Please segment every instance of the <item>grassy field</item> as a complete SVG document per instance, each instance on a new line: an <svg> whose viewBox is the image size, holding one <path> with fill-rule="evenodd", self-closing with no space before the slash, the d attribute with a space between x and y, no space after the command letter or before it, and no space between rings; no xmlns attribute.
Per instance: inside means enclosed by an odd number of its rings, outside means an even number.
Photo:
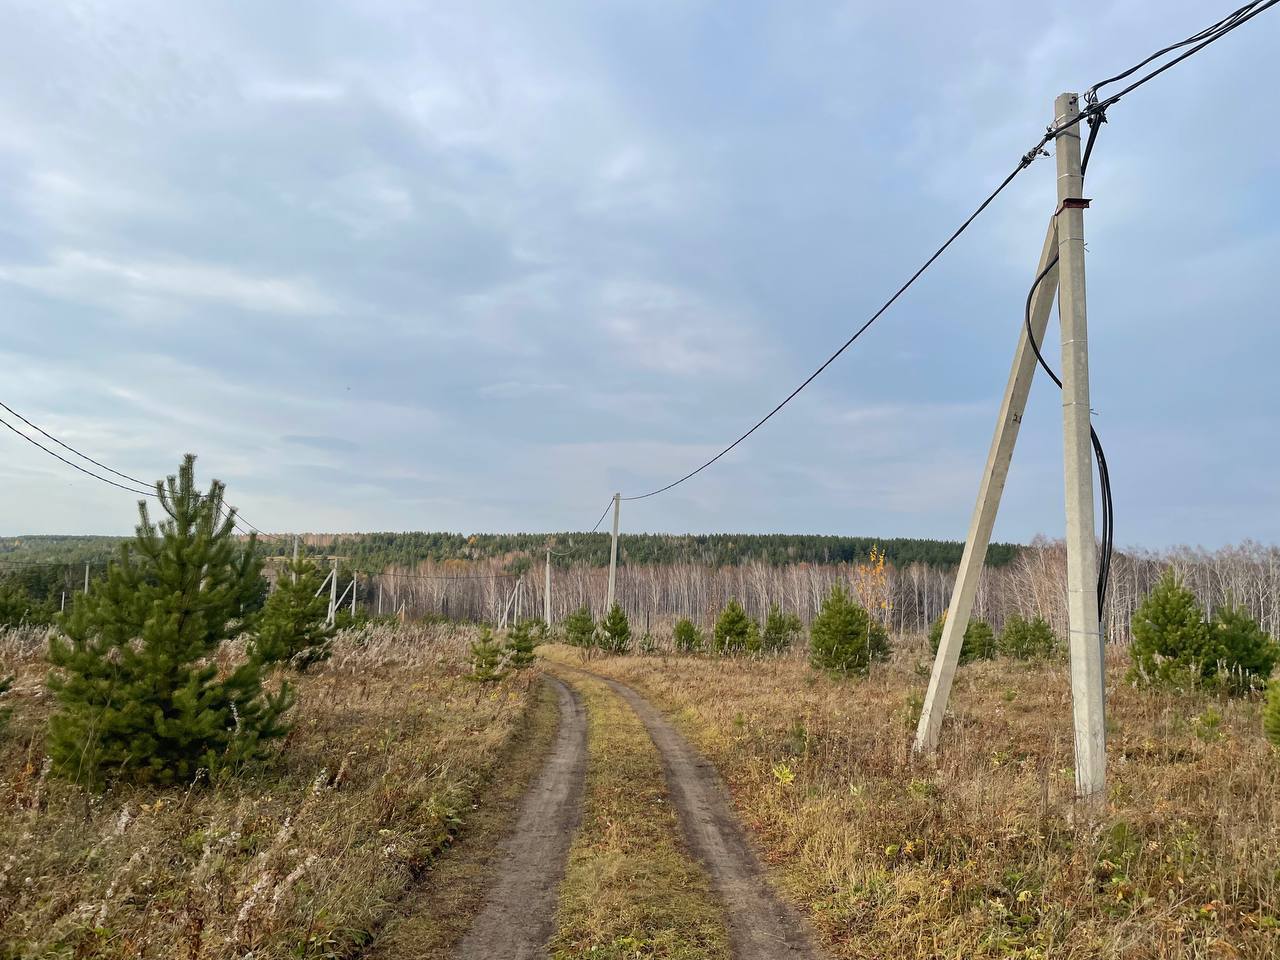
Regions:
<svg viewBox="0 0 1280 960"><path fill-rule="evenodd" d="M928 676L923 642L878 668L868 680L837 681L814 673L798 658L759 661L677 657L596 658L590 667L631 684L675 717L688 735L719 767L784 891L805 908L833 955L852 958L980 957L1125 958L1274 957L1280 947L1280 763L1261 736L1258 701L1155 693L1113 683L1108 702L1111 753L1109 801L1098 822L1081 822L1074 816L1071 712L1066 664L988 663L961 668L938 762L914 760L909 745ZM1123 677L1125 661L1115 658L1109 676Z"/></svg>
<svg viewBox="0 0 1280 960"><path fill-rule="evenodd" d="M356 955L375 937L415 881L471 820L478 792L524 724L532 694L526 677L482 689L464 679L464 635L456 632L388 632L355 642L340 640L331 665L301 682L294 729L275 763L254 774L229 783L175 790L120 788L96 797L47 776L41 744L50 703L43 693L44 666L30 644L9 637L0 653L7 670L17 669L12 718L0 748L0 957L343 957Z"/></svg>

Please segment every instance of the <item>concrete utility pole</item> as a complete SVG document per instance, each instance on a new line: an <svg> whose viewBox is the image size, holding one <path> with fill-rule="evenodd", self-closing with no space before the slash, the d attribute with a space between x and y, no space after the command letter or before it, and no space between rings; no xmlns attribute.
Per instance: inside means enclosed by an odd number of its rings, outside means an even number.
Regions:
<svg viewBox="0 0 1280 960"><path fill-rule="evenodd" d="M619 493L615 493L614 499L613 512L612 537L606 609L606 615L612 608L615 602L616 570L618 547L620 504L621 498Z"/></svg>
<svg viewBox="0 0 1280 960"><path fill-rule="evenodd" d="M932 753L936 748L975 594L983 566L1037 363L1024 323L1019 323L1020 334L960 564L928 690L918 725L915 747L917 752ZM1042 343L1057 288L1057 270L1056 266L1041 281L1031 305L1031 323L1038 343ZM1043 271L1056 253L1057 239L1055 221L1051 218L1036 275Z"/></svg>
<svg viewBox="0 0 1280 960"><path fill-rule="evenodd" d="M1058 190L1057 231L1060 262L1060 314L1063 388L1064 466L1068 584L1068 620L1075 737L1077 794L1081 797L1103 799L1105 790L1104 663L1096 592L1097 562L1094 517L1090 392L1089 388L1083 212L1089 202L1082 197L1080 122L1057 134L1055 147ZM1055 100L1055 125L1071 121L1079 115L1077 95L1065 93Z"/></svg>
<svg viewBox="0 0 1280 960"><path fill-rule="evenodd" d="M293 546L292 557L293 565L296 567L299 557L299 541L297 535L293 539ZM298 577L296 569L292 573L292 581L296 584Z"/></svg>
<svg viewBox="0 0 1280 960"><path fill-rule="evenodd" d="M549 546L546 551L545 571L544 580L544 620L548 628L551 626L551 553Z"/></svg>
<svg viewBox="0 0 1280 960"><path fill-rule="evenodd" d="M336 616L338 597L337 592L338 570L338 561L336 557L332 560L332 577L330 585L330 597L328 618L328 622L331 626L335 622Z"/></svg>
<svg viewBox="0 0 1280 960"><path fill-rule="evenodd" d="M1046 270L1056 250L1059 262L1038 285L1031 304L1031 328L1037 342L1042 344L1055 293L1059 294L1061 322L1069 632L1075 737L1077 795L1083 799L1101 799L1105 794L1104 668L1096 596L1097 561L1094 528L1084 260L1083 211L1089 204L1082 196L1080 125L1075 123L1056 137L1057 208L1048 231L1036 275ZM979 579L1037 363L1023 322L1019 324L1019 339L917 731L915 750L926 753L935 750ZM1078 98L1065 93L1055 100L1054 122L1056 127L1079 116Z"/></svg>
<svg viewBox="0 0 1280 960"><path fill-rule="evenodd" d="M351 608L352 619L354 620L357 610L357 589L358 583L357 576L353 573L352 585Z"/></svg>
<svg viewBox="0 0 1280 960"><path fill-rule="evenodd" d="M85 565L84 584L84 593L88 595L89 589L90 565L87 561Z"/></svg>
<svg viewBox="0 0 1280 960"><path fill-rule="evenodd" d="M377 593L377 615L381 617L383 610L383 591L382 584L379 582Z"/></svg>

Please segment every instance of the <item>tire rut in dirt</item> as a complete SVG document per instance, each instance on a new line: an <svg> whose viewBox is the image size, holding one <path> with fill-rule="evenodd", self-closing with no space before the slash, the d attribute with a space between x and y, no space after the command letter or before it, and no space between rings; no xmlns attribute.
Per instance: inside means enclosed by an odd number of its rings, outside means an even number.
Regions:
<svg viewBox="0 0 1280 960"><path fill-rule="evenodd" d="M548 677L558 692L561 719L550 757L521 803L517 824L500 852L498 877L486 898L485 904L453 955L459 960L530 960L546 958L546 946L554 931L558 889L565 871L569 848L580 823L587 759L585 709L579 696L560 680Z"/></svg>
<svg viewBox="0 0 1280 960"><path fill-rule="evenodd" d="M728 792L714 766L693 749L664 717L640 695L626 685L594 673L629 703L645 725L663 760L671 796L677 807L689 849L704 865L725 908L733 956L739 960L775 960L779 957L818 960L820 956L804 923L774 892L733 810Z"/></svg>

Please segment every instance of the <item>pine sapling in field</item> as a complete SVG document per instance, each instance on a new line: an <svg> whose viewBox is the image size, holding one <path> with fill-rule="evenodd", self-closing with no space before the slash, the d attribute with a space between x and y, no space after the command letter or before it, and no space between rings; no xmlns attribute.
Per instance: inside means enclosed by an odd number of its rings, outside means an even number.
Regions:
<svg viewBox="0 0 1280 960"><path fill-rule="evenodd" d="M1217 609L1210 629L1217 649L1219 670L1217 677L1223 688L1232 693L1242 693L1266 686L1280 656L1280 647L1245 610L1233 604L1227 604Z"/></svg>
<svg viewBox="0 0 1280 960"><path fill-rule="evenodd" d="M337 628L327 623L328 597L316 596L323 582L316 564L305 557L286 565L274 592L268 597L259 621L258 635L252 645L253 655L264 664L285 663L302 672L313 664L327 659L331 651L331 640Z"/></svg>
<svg viewBox="0 0 1280 960"><path fill-rule="evenodd" d="M1179 582L1172 570L1165 573L1134 614L1131 624L1132 640L1129 650L1134 664L1128 676L1133 680L1182 686L1204 683L1217 672L1221 651L1214 633L1193 593Z"/></svg>
<svg viewBox="0 0 1280 960"><path fill-rule="evenodd" d="M996 651L996 643L993 630L986 622L976 618L971 618L965 630L958 663L963 664L994 658ZM934 655L938 652L947 615L944 611L930 627L929 637Z"/></svg>
<svg viewBox="0 0 1280 960"><path fill-rule="evenodd" d="M234 512L223 507L223 485L215 480L207 494L197 492L194 481L194 457L187 455L177 475L156 488L166 518L156 525L143 502L134 541L125 544L94 593L79 596L60 633L51 639L49 687L59 705L49 724L48 749L58 773L96 786L110 779L162 784L191 783L201 767L217 775L261 754L268 743L286 733L284 716L293 699L287 684L274 694L263 690L263 664L251 658L221 677L215 658L223 644L252 625L242 615L260 594L260 562L254 556L254 539L239 544L233 523Z"/></svg>
<svg viewBox="0 0 1280 960"><path fill-rule="evenodd" d="M715 626L713 634L713 644L716 652L722 654L732 654L758 650L760 646L759 626L748 614L736 598L731 598L722 611Z"/></svg>
<svg viewBox="0 0 1280 960"><path fill-rule="evenodd" d="M631 631L628 619L626 615L619 605L615 603L601 625L600 645L605 651L616 654L625 654L630 647Z"/></svg>
<svg viewBox="0 0 1280 960"><path fill-rule="evenodd" d="M687 618L682 618L676 622L673 631L673 642L678 652L685 653L692 653L701 652L704 646L704 639L702 633L694 623Z"/></svg>
<svg viewBox="0 0 1280 960"><path fill-rule="evenodd" d="M584 605L573 612L563 621L563 627L566 643L577 647L588 648L595 644L596 636L596 626L588 607Z"/></svg>
<svg viewBox="0 0 1280 960"><path fill-rule="evenodd" d="M534 665L536 658L535 649L538 642L537 635L537 625L542 621L522 620L509 631L505 646L506 663L517 671L526 669Z"/></svg>
<svg viewBox="0 0 1280 960"><path fill-rule="evenodd" d="M885 659L889 652L889 641L886 629L851 598L847 589L841 584L835 584L810 628L811 663L814 667L834 672L867 675L872 662Z"/></svg>
<svg viewBox="0 0 1280 960"><path fill-rule="evenodd" d="M1007 619L999 638L998 646L1000 654L1013 659L1027 660L1048 658L1052 655L1057 645L1057 639L1048 623L1039 615L1029 621L1017 613Z"/></svg>
<svg viewBox="0 0 1280 960"><path fill-rule="evenodd" d="M792 613L783 613L775 602L769 607L761 637L761 647L764 651L776 653L787 650L801 633L802 625L799 617Z"/></svg>
<svg viewBox="0 0 1280 960"><path fill-rule="evenodd" d="M504 652L487 626L482 628L479 638L470 644L470 655L471 671L467 679L479 683L492 683L501 680L506 675L503 666Z"/></svg>

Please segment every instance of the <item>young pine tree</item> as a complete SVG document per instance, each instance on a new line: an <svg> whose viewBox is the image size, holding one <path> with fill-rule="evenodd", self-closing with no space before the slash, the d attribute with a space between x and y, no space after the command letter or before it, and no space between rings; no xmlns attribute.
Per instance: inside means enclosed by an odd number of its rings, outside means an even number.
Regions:
<svg viewBox="0 0 1280 960"><path fill-rule="evenodd" d="M508 665L516 670L523 670L533 666L536 661L535 649L539 641L538 625L542 621L522 620L510 629L504 649Z"/></svg>
<svg viewBox="0 0 1280 960"><path fill-rule="evenodd" d="M761 648L767 652L782 652L789 648L801 632L802 626L800 619L794 614L784 614L776 603L770 606L761 635Z"/></svg>
<svg viewBox="0 0 1280 960"><path fill-rule="evenodd" d="M1165 573L1134 614L1131 625L1133 639L1130 649L1133 665L1129 677L1135 680L1183 685L1206 681L1214 675L1221 652L1214 635L1194 594L1182 585L1171 570Z"/></svg>
<svg viewBox="0 0 1280 960"><path fill-rule="evenodd" d="M985 621L975 618L971 618L965 630L958 663L963 664L994 658L996 651L996 642L993 630ZM929 635L930 642L935 656L939 648L947 614L943 612L931 625Z"/></svg>
<svg viewBox="0 0 1280 960"><path fill-rule="evenodd" d="M1280 647L1275 642L1244 609L1230 603L1216 609L1210 630L1218 658L1218 680L1226 691L1234 693L1242 693L1265 686L1280 656Z"/></svg>
<svg viewBox="0 0 1280 960"><path fill-rule="evenodd" d="M583 648L589 648L595 644L596 626L588 607L584 605L570 614L563 622L563 627L566 643Z"/></svg>
<svg viewBox="0 0 1280 960"><path fill-rule="evenodd" d="M267 599L259 619L258 634L252 646L252 653L262 664L287 663L302 673L311 665L329 658L331 641L336 629L327 623L328 597L317 596L322 580L317 566L305 557L286 565L274 591Z"/></svg>
<svg viewBox="0 0 1280 960"><path fill-rule="evenodd" d="M704 639L701 632L695 624L687 618L682 618L676 622L673 631L673 641L678 652L685 653L693 653L700 652L704 645Z"/></svg>
<svg viewBox="0 0 1280 960"><path fill-rule="evenodd" d="M628 619L626 615L619 605L615 603L602 623L600 642L602 648L608 652L616 654L625 654L630 647L631 631Z"/></svg>
<svg viewBox="0 0 1280 960"><path fill-rule="evenodd" d="M760 646L759 626L748 614L736 598L730 598L717 620L713 634L713 643L715 651L722 654L731 654L757 650Z"/></svg>
<svg viewBox="0 0 1280 960"><path fill-rule="evenodd" d="M487 626L482 628L479 638L470 645L471 672L466 679L479 683L492 683L501 680L505 675L503 650L494 638L491 630Z"/></svg>
<svg viewBox="0 0 1280 960"><path fill-rule="evenodd" d="M1001 654L1012 659L1029 660L1046 658L1051 656L1057 644L1057 639L1048 623L1041 617L1037 616L1030 621L1017 614L1013 614L1007 619L999 638L998 647Z"/></svg>
<svg viewBox="0 0 1280 960"><path fill-rule="evenodd" d="M811 625L810 636L811 663L816 668L835 672L867 675L871 662L886 658L889 651L888 631L852 599L843 584L836 584Z"/></svg>
<svg viewBox="0 0 1280 960"><path fill-rule="evenodd" d="M216 775L260 754L267 743L285 733L284 715L293 699L287 684L274 694L263 691L263 665L251 658L220 677L215 658L222 644L248 627L242 611L258 596L261 564L254 556L254 539L238 544L231 511L223 512L223 485L216 480L204 496L194 486L194 456L186 456L178 474L156 488L166 519L154 524L143 502L134 541L125 545L94 592L80 597L50 644L50 688L59 705L49 724L48 750L58 773L95 785L112 778L163 784L192 782L201 767Z"/></svg>

